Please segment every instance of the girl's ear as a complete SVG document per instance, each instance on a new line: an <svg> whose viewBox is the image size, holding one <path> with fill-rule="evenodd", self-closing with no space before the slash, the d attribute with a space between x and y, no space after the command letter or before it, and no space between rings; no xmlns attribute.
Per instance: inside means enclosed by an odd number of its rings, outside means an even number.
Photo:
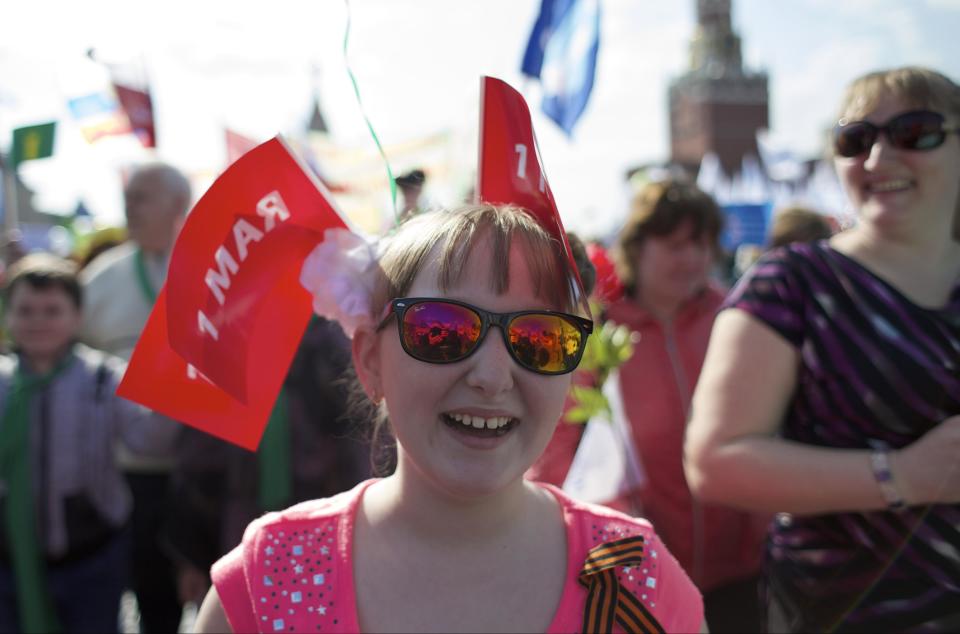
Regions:
<svg viewBox="0 0 960 634"><path fill-rule="evenodd" d="M354 333L352 341L352 355L354 367L358 378L365 392L372 402L377 403L382 399L382 373L379 340L378 334L371 328L367 326L360 326Z"/></svg>

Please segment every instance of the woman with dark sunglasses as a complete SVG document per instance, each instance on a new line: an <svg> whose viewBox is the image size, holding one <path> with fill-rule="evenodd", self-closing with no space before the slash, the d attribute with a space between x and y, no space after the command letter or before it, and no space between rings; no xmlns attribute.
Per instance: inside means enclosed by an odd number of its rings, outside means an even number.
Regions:
<svg viewBox="0 0 960 634"><path fill-rule="evenodd" d="M729 295L715 325L694 401L686 443L686 473L692 487L703 499L779 514L770 529L765 566L766 619L772 631L957 631L960 627L960 237L957 225L960 208L960 87L949 78L928 69L910 67L867 74L849 86L833 136L836 169L860 218L856 226L820 243L788 246L765 255Z"/></svg>
<svg viewBox="0 0 960 634"><path fill-rule="evenodd" d="M579 315L572 268L560 244L523 209L487 205L414 216L393 233L377 262L380 270L370 298L369 319L353 331L353 362L366 399L377 406L381 425L388 425L397 442L397 467L391 476L362 483L351 491L265 516L249 526L242 544L213 567L214 587L198 614L199 631L439 632L606 631L701 631L704 617L700 594L647 522L601 507L577 503L554 487L525 481L523 475L547 445L561 414L572 373L580 359L593 322Z"/></svg>

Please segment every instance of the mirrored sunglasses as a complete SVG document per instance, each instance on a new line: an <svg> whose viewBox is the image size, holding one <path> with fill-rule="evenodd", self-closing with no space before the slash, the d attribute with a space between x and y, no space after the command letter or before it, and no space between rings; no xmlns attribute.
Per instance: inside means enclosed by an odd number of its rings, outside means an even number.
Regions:
<svg viewBox="0 0 960 634"><path fill-rule="evenodd" d="M899 149L925 151L934 149L943 144L947 134L960 130L959 126L948 126L943 116L935 112L923 110L905 112L892 118L884 125L878 125L865 121L851 121L841 120L834 130L834 146L837 155L850 158L869 152L881 132L886 134L892 146Z"/></svg>
<svg viewBox="0 0 960 634"><path fill-rule="evenodd" d="M593 329L593 321L575 315L547 310L532 310L504 313L491 312L466 303L453 300L426 298L399 298L391 301L390 310L377 329L383 328L392 315L396 315L401 345L407 354L420 361L439 364L458 362L467 358L479 348L491 326L496 326L500 329L506 349L515 362L533 372L546 375L558 375L568 373L576 369L582 357L587 340Z"/></svg>

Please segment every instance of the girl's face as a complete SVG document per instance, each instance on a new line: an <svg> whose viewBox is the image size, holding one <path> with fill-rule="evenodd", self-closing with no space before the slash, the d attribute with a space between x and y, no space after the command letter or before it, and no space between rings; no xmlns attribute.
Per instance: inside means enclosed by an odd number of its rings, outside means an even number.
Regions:
<svg viewBox="0 0 960 634"><path fill-rule="evenodd" d="M375 336L371 355L361 355L358 362L364 364L382 391L399 447L399 469L407 476L423 480L446 493L467 498L492 494L519 480L545 448L560 417L571 375L543 376L522 368L510 357L498 328L492 326L474 354L459 362L441 365L422 362L407 355L402 348L394 320ZM417 276L407 296L457 299L496 313L536 308L560 309L536 297L525 260L516 241L511 249L509 287L501 296L490 290L490 249L485 240L476 244L457 285L444 294L437 288L437 264L428 264ZM475 429L476 419L510 419L502 433Z"/></svg>
<svg viewBox="0 0 960 634"><path fill-rule="evenodd" d="M869 151L851 158L839 157L835 159L838 174L854 206L859 209L861 219L880 229L901 229L907 227L927 228L950 231L960 195L960 136L949 133L941 146L927 151L900 149L893 146L885 134L880 134ZM889 95L880 100L876 108L862 117L853 118L884 126L891 118L915 108Z"/></svg>

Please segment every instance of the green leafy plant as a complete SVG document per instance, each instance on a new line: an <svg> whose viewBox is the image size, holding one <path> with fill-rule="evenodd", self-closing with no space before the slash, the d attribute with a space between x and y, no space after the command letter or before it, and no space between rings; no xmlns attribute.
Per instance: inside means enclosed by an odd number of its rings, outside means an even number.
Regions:
<svg viewBox="0 0 960 634"><path fill-rule="evenodd" d="M593 385L580 385L574 384L571 388L571 395L575 403L566 413L565 420L570 423L581 424L598 415L610 419L612 414L608 400L601 390L611 371L622 365L633 355L635 343L639 340L639 333L632 331L625 325L617 325L610 321L603 321L588 339L580 367L593 375Z"/></svg>

